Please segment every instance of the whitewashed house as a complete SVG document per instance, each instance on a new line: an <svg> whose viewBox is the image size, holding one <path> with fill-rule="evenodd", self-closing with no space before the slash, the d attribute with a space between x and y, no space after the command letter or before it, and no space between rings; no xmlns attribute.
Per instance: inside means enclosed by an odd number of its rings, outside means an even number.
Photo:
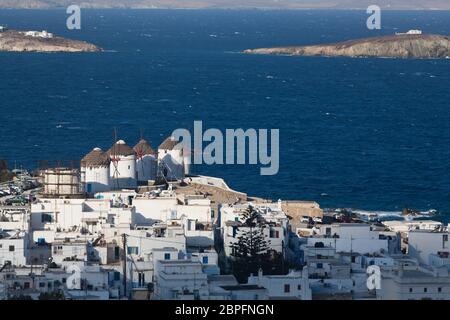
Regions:
<svg viewBox="0 0 450 320"><path fill-rule="evenodd" d="M409 232L408 241L408 254L410 257L417 258L420 262L425 264L430 265L432 261L430 259L432 255L437 255L443 257L450 255L449 232L446 230L439 229L435 231L425 230L415 230Z"/></svg>
<svg viewBox="0 0 450 320"><path fill-rule="evenodd" d="M188 260L158 260L155 265L155 299L162 300L195 300L208 299L209 294L207 276L203 271L202 265L200 262Z"/></svg>
<svg viewBox="0 0 450 320"><path fill-rule="evenodd" d="M20 231L8 231L0 230L0 269L5 263L9 263L14 266L23 266L27 265L29 253L29 236L26 232Z"/></svg>
<svg viewBox="0 0 450 320"><path fill-rule="evenodd" d="M336 252L353 252L361 254L372 253L381 253L389 251L389 239L377 231L372 231L370 225L361 223L342 223L340 224L333 224L329 225L325 224L320 226L320 234L307 238L308 245L313 246L318 242L322 243L326 246L330 246L336 249Z"/></svg>
<svg viewBox="0 0 450 320"><path fill-rule="evenodd" d="M312 294L309 282L309 276L307 268L304 268L303 271L291 271L286 275L264 275L261 269L257 275L253 275L248 278L248 285L257 285L266 289L268 298L271 299L287 299L310 300L312 299Z"/></svg>
<svg viewBox="0 0 450 320"><path fill-rule="evenodd" d="M381 300L450 300L450 277L447 268L437 268L431 269L418 266L410 266L408 267L402 266L395 271L390 273L382 273L382 277L379 290L377 290L377 298Z"/></svg>

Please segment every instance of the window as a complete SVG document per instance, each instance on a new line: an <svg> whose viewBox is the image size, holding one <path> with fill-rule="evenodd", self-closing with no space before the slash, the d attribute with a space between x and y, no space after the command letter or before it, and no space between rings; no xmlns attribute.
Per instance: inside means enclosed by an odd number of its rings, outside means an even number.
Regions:
<svg viewBox="0 0 450 320"><path fill-rule="evenodd" d="M144 287L145 285L145 275L142 271L141 273L138 273L138 286L140 287Z"/></svg>
<svg viewBox="0 0 450 320"><path fill-rule="evenodd" d="M66 283L66 278L62 278L62 283Z"/></svg>
<svg viewBox="0 0 450 320"><path fill-rule="evenodd" d="M120 272L115 271L114 274L114 281L120 281Z"/></svg>
<svg viewBox="0 0 450 320"><path fill-rule="evenodd" d="M138 247L133 247L129 246L131 247L127 247L127 253L130 254L136 254L137 256L138 252Z"/></svg>
<svg viewBox="0 0 450 320"><path fill-rule="evenodd" d="M40 282L39 285L40 288L44 288L45 287L45 283L44 282Z"/></svg>
<svg viewBox="0 0 450 320"><path fill-rule="evenodd" d="M285 293L289 293L290 291L290 285L289 284L285 284L284 287L284 291Z"/></svg>
<svg viewBox="0 0 450 320"><path fill-rule="evenodd" d="M298 285L297 288L300 292L301 289L301 285Z"/></svg>
<svg viewBox="0 0 450 320"><path fill-rule="evenodd" d="M442 292L442 288L440 286L438 289L439 294L440 293Z"/></svg>
<svg viewBox="0 0 450 320"><path fill-rule="evenodd" d="M427 293L427 288L424 288L424 293Z"/></svg>
<svg viewBox="0 0 450 320"><path fill-rule="evenodd" d="M270 238L279 238L279 232L278 230L270 229Z"/></svg>
<svg viewBox="0 0 450 320"><path fill-rule="evenodd" d="M164 256L164 260L170 260L171 256L170 258L170 253L165 253Z"/></svg>
<svg viewBox="0 0 450 320"><path fill-rule="evenodd" d="M412 293L413 291L413 289L411 288L409 288L409 292Z"/></svg>
<svg viewBox="0 0 450 320"><path fill-rule="evenodd" d="M15 246L14 245L10 245L9 248L9 252L14 252L15 250Z"/></svg>
<svg viewBox="0 0 450 320"><path fill-rule="evenodd" d="M322 269L323 268L323 264L322 263L318 263L316 264L317 268L318 269Z"/></svg>
<svg viewBox="0 0 450 320"><path fill-rule="evenodd" d="M204 264L208 264L208 256L203 256L202 259L202 263Z"/></svg>
<svg viewBox="0 0 450 320"><path fill-rule="evenodd" d="M44 212L41 216L41 222L44 223L48 222L52 222L52 216L50 214L46 214Z"/></svg>

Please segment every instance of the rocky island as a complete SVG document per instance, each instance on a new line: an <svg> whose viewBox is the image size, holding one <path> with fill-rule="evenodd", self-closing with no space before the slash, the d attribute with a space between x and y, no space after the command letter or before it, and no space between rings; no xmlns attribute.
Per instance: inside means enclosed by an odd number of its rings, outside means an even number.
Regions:
<svg viewBox="0 0 450 320"><path fill-rule="evenodd" d="M348 57L377 57L400 58L450 58L450 37L441 35L423 34L418 30L415 32L411 32L393 35L353 40L331 44L326 44L306 46L279 47L273 48L262 48L245 50L244 53L251 54L267 54L284 55L307 56Z"/></svg>
<svg viewBox="0 0 450 320"><path fill-rule="evenodd" d="M8 30L0 26L0 51L13 52L97 52L102 51L102 49L92 44L82 41L72 40L54 36L53 34L46 31L26 31Z"/></svg>

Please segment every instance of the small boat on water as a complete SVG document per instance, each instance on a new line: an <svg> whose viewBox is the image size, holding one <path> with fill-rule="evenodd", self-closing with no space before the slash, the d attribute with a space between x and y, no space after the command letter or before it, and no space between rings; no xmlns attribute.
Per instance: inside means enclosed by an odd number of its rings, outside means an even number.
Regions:
<svg viewBox="0 0 450 320"><path fill-rule="evenodd" d="M431 209L427 211L420 211L409 208L404 208L402 211L402 216L413 216L411 217L418 216L430 216L435 215L437 214L437 210L433 209Z"/></svg>

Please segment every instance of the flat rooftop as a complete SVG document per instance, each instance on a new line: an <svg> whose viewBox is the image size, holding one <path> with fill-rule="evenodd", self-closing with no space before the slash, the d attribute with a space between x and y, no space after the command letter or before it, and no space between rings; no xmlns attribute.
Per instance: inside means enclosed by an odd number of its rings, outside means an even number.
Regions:
<svg viewBox="0 0 450 320"><path fill-rule="evenodd" d="M257 285L234 285L232 286L221 286L224 290L231 291L238 291L255 290L265 290L265 288L264 287L260 287Z"/></svg>

